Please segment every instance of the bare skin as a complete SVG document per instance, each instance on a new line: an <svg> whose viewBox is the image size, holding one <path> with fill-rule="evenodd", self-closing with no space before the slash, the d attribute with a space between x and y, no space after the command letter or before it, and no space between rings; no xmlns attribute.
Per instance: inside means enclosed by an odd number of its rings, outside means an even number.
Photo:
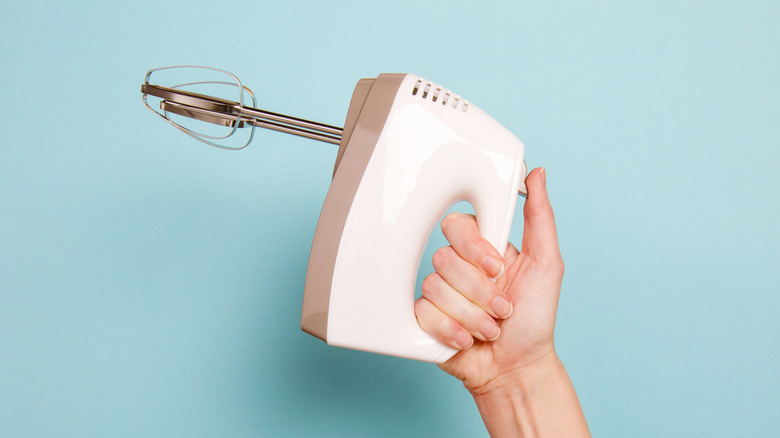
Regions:
<svg viewBox="0 0 780 438"><path fill-rule="evenodd" d="M545 436L586 437L590 434L571 381L556 353L553 337L564 266L559 248L553 212L547 193L545 169L533 169L526 181L529 193L524 208L525 225L520 252L511 243L502 257L496 249L479 235L476 219L470 215L452 213L442 221L442 230L451 245L438 250L433 257L434 272L422 284L422 296L414 306L420 326L438 340L461 351L439 367L460 380L473 396L491 436Z"/></svg>

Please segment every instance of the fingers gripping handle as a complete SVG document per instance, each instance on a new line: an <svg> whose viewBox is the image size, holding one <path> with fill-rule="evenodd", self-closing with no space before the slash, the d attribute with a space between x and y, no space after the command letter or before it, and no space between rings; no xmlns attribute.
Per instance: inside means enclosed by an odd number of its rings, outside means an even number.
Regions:
<svg viewBox="0 0 780 438"><path fill-rule="evenodd" d="M453 194L438 214L438 219L455 203L461 201L469 202L474 208L480 235L494 246L503 257L506 250L516 204L518 189L524 187L525 164L521 159L517 163L510 179L503 179L488 171L496 171L490 164L481 170L489 173L480 172L479 166L469 166L471 171L462 173L458 181L466 183L462 190ZM448 349L433 362L439 363L444 362L457 353L457 350ZM423 241L427 242L430 232ZM439 223L436 219L433 226ZM420 248L421 255L424 248Z"/></svg>
<svg viewBox="0 0 780 438"><path fill-rule="evenodd" d="M434 222L428 234L421 242L427 242L433 227L439 224L439 218L453 205L460 201L467 201L473 206L479 230L482 237L493 245L503 257L506 249L517 197L517 188L511 193L512 197L508 199L505 187L496 187L491 184L484 184L484 179L481 185L476 186L476 190L457 194L447 201L447 205L439 208L439 212L434 217ZM441 363L446 361L459 351L440 344L445 350L432 362ZM424 246L419 248L420 256L424 251Z"/></svg>
<svg viewBox="0 0 780 438"><path fill-rule="evenodd" d="M420 328L414 313L414 291L419 263L430 234L448 208L457 201L464 200L473 203L482 235L503 253L508 236L517 196L517 185L511 161L514 157L507 157L508 168L497 169L494 160L466 145L450 144L421 165L411 185L404 185L409 179L409 162L392 163L399 154L376 155L367 169L355 198L341 238L333 279L328 322L328 344L432 362L444 362L458 351L438 342ZM468 159L452 160L453 156L463 157L464 152Z"/></svg>

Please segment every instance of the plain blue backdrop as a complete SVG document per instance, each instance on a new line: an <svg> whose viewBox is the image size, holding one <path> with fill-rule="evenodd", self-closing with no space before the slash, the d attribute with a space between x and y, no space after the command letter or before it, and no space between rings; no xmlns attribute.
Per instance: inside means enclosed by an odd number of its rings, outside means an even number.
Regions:
<svg viewBox="0 0 780 438"><path fill-rule="evenodd" d="M255 142L242 152L226 152L197 143L151 115L142 105L139 87L148 68L187 63L228 68L258 93L261 108L341 126L357 79L385 72L414 72L457 91L511 129L525 144L528 165L546 167L566 268L556 335L558 351L570 371L594 436L774 437L780 435L779 209L780 119L779 3L767 1L558 2L73 2L6 2L2 7L0 145L0 436L388 436L486 436L477 409L460 383L430 364L329 347L298 329L308 251L337 152L332 146L272 132L258 132ZM519 243L523 223L519 207L510 239ZM435 234L425 257L445 242ZM419 278L431 269L426 259Z"/></svg>

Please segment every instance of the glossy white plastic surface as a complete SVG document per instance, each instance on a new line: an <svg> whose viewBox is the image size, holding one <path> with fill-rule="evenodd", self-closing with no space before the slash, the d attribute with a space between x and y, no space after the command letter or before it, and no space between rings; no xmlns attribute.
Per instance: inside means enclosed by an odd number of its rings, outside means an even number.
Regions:
<svg viewBox="0 0 780 438"><path fill-rule="evenodd" d="M524 183L523 144L505 128L473 104L464 105L463 99L433 83L424 99L422 89L411 95L419 76L406 75L353 201L340 242L332 283L327 330L327 344L432 362L444 362L457 351L439 343L420 328L414 314L414 293L418 267L425 246L432 230L449 207L461 200L471 203L475 210L480 231L501 253L505 251L520 186ZM436 103L432 98L436 88L440 89ZM445 104L443 100L445 93L449 93ZM422 80L423 87L430 82Z"/></svg>

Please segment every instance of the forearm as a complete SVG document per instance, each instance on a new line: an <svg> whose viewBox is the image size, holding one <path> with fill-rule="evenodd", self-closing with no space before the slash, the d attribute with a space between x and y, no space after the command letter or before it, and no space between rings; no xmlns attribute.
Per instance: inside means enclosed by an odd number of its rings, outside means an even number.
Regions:
<svg viewBox="0 0 780 438"><path fill-rule="evenodd" d="M557 355L553 354L530 368L518 370L495 381L472 393L489 433L493 437L590 437L589 431L573 386L563 365Z"/></svg>

